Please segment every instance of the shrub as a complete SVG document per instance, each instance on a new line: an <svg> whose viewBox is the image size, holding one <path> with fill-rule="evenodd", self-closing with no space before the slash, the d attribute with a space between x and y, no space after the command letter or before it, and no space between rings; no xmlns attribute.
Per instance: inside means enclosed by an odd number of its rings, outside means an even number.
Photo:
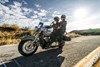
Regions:
<svg viewBox="0 0 100 67"><path fill-rule="evenodd" d="M10 25L5 23L1 26L4 27L9 27Z"/></svg>

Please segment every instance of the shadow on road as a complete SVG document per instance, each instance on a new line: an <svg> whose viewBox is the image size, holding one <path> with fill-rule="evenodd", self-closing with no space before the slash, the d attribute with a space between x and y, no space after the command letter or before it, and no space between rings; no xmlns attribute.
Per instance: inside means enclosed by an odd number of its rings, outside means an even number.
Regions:
<svg viewBox="0 0 100 67"><path fill-rule="evenodd" d="M64 57L62 56L58 56L61 52L62 54L62 49L60 48L55 48L57 49L53 49L46 51L37 53L32 56L26 57L21 56L16 58L14 58L20 65L22 67L60 67L64 59ZM17 64L14 65L14 61L9 61L11 62L6 63L7 67L19 67L15 65ZM0 66L1 67L3 65ZM13 60L13 59L12 58L12 60Z"/></svg>

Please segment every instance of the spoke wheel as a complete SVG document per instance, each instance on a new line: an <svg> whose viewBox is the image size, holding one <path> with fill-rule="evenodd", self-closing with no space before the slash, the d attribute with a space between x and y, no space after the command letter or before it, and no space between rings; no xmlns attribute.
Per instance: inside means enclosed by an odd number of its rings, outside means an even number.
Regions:
<svg viewBox="0 0 100 67"><path fill-rule="evenodd" d="M21 41L18 47L19 52L23 55L25 56L29 56L36 52L36 51L38 47L36 43L32 43L34 42L31 40L24 40L26 41Z"/></svg>

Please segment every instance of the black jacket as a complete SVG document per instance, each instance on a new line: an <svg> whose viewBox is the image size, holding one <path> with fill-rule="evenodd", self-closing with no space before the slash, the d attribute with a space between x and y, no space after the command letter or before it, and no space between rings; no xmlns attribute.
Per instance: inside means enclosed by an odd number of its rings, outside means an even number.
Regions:
<svg viewBox="0 0 100 67"><path fill-rule="evenodd" d="M60 29L63 33L67 31L66 30L67 21L60 21Z"/></svg>
<svg viewBox="0 0 100 67"><path fill-rule="evenodd" d="M51 25L53 27L54 31L57 30L60 25L60 23L58 22L53 21Z"/></svg>

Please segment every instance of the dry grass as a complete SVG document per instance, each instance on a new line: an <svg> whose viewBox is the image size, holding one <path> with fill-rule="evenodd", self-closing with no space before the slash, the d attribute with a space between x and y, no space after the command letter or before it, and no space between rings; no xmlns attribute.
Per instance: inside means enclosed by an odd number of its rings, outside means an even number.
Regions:
<svg viewBox="0 0 100 67"><path fill-rule="evenodd" d="M8 38L10 39L2 38L0 40L0 45L13 44L18 44L20 40L21 39L12 39Z"/></svg>
<svg viewBox="0 0 100 67"><path fill-rule="evenodd" d="M15 24L10 25L8 24L2 24L4 25L0 26L0 45L11 44L15 44L19 43L20 39L25 35L29 35L27 34L31 35L35 32L34 31L33 29L30 29L27 27L21 29Z"/></svg>
<svg viewBox="0 0 100 67"><path fill-rule="evenodd" d="M21 39L16 39L15 34L16 36L16 32L5 32L7 31L3 32L0 31L0 45L13 44L18 44L20 40Z"/></svg>
<svg viewBox="0 0 100 67"><path fill-rule="evenodd" d="M20 40L21 39L9 39L11 38L8 39L4 38L0 38L0 45L13 44L18 44Z"/></svg>
<svg viewBox="0 0 100 67"><path fill-rule="evenodd" d="M100 56L99 59L95 62L97 63L94 63L93 67L100 67Z"/></svg>
<svg viewBox="0 0 100 67"><path fill-rule="evenodd" d="M80 37L82 35L73 33L71 33L66 34L72 38Z"/></svg>
<svg viewBox="0 0 100 67"><path fill-rule="evenodd" d="M0 30L0 45L13 44L15 44L19 43L20 39L25 35L28 33L31 35L32 35L34 31L32 30L28 30L25 34L25 31L20 32L22 31L17 31L7 32L8 31L1 32Z"/></svg>

